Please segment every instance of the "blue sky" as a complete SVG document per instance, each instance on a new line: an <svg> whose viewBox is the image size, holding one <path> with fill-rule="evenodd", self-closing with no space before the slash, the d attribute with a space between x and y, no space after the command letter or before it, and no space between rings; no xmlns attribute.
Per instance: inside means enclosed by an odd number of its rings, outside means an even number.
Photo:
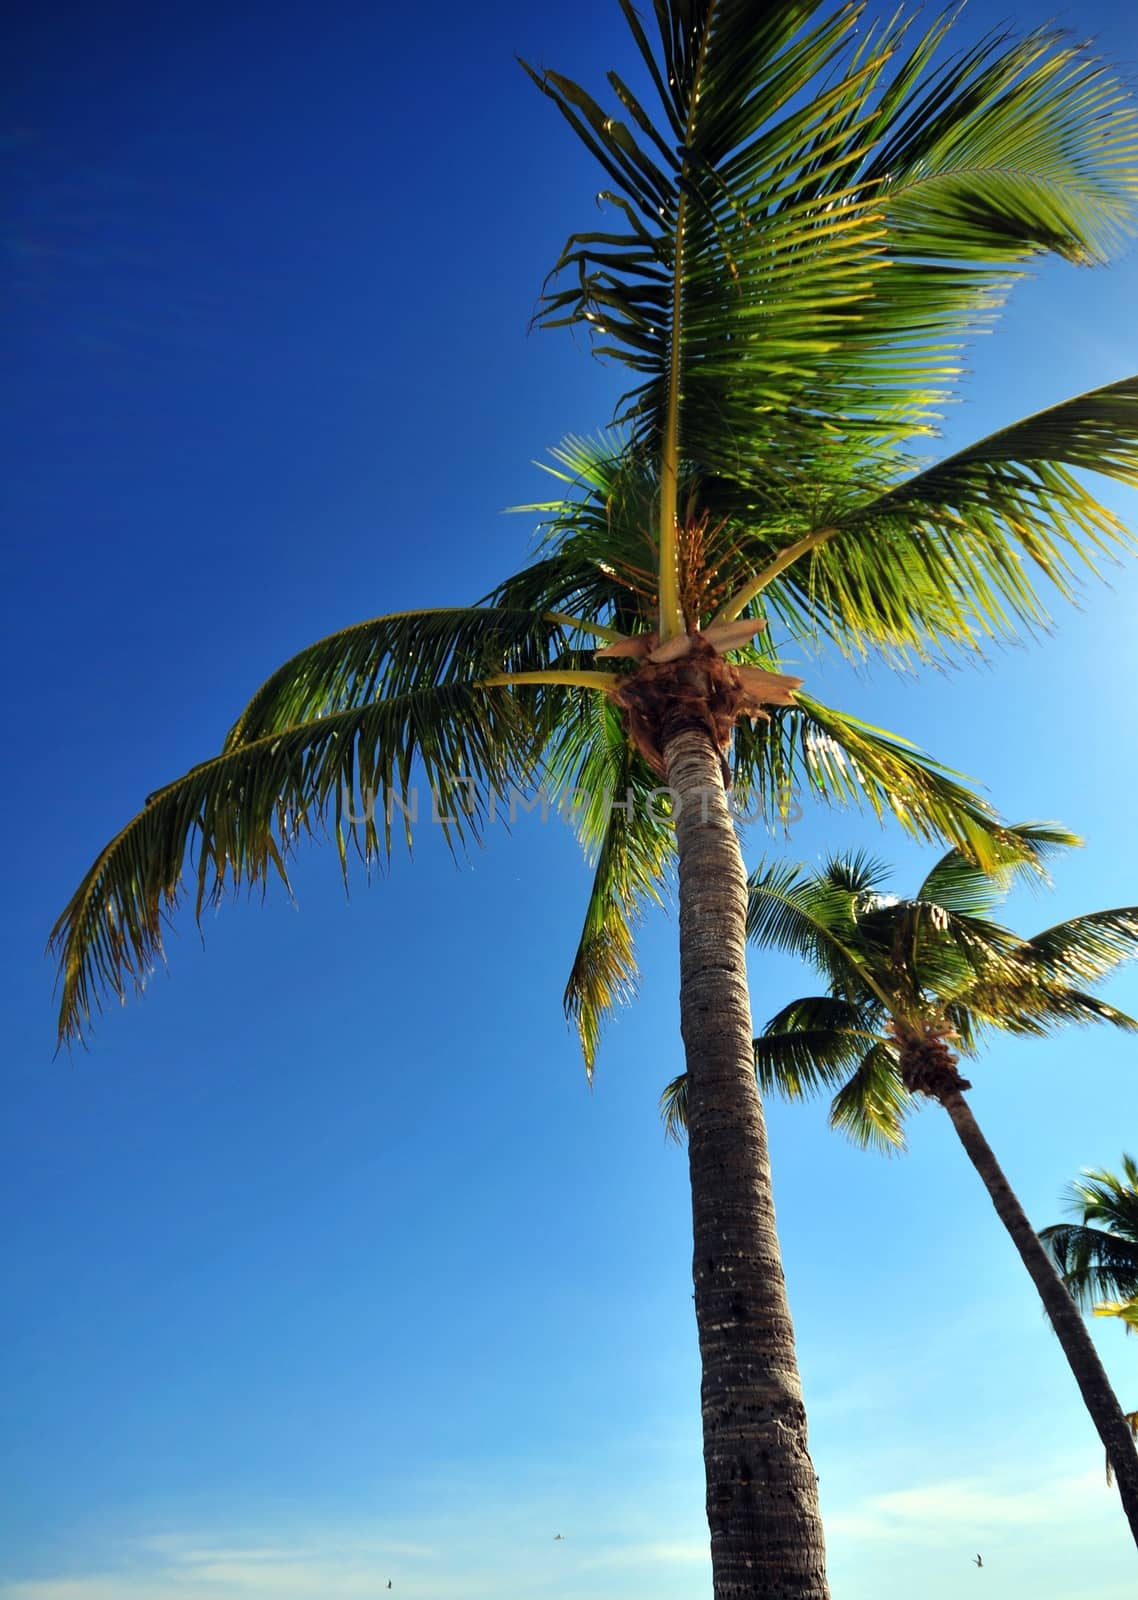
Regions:
<svg viewBox="0 0 1138 1600"><path fill-rule="evenodd" d="M295 908L277 893L208 918L205 948L185 918L144 1001L106 1016L89 1052L54 1059L46 930L95 851L157 785L208 754L267 671L309 640L369 613L470 599L525 557L531 528L499 510L543 493L533 462L563 435L605 422L620 381L568 337L526 334L540 284L568 229L589 219L595 174L513 60L515 52L593 81L628 57L613 0L550 11L508 0L488 15L445 3L424 14L361 6L26 8L5 114L8 393L8 741L22 784L9 789L2 956L9 985L0 1179L6 1228L0 1487L1 1600L240 1600L246 1596L417 1596L685 1596L708 1589L685 1158L662 1140L654 1102L678 1063L675 920L660 914L644 927L642 998L609 1032L591 1093L559 1006L588 880L567 829L531 818L456 868L429 829L384 879L344 897L333 852L312 850L298 864ZM916 1119L909 1156L889 1163L852 1151L826 1130L823 1108L770 1107L778 1206L837 1595L962 1594L975 1549L1008 1600L1068 1600L1092 1574L1098 1600L1132 1593L1133 1552L1072 1380L976 1179L935 1107ZM1135 567L1058 614L1054 637L973 668L906 679L805 664L811 686L976 776L1010 817L1058 817L1087 836L1044 899L1016 898L1010 914L1025 931L1091 907L1134 901ZM1138 1145L1134 1043L1081 1032L1043 1044L1002 1043L975 1066L973 1106L1035 1221L1051 1221L1068 1178ZM975 349L948 444L1138 367L1134 252L1105 273L1047 267ZM851 814L810 811L792 830L796 857L867 843L912 883L930 854ZM763 1019L806 983L789 961L754 959L753 1009ZM1095 0L1078 17L1115 59L1134 52L1123 9ZM1138 1405L1137 1348L1103 1327L1099 1346L1124 1400ZM1138 1008L1138 975L1112 985L1115 1003ZM750 829L747 856L783 847ZM985 3L969 27L1007 14ZM1138 522L1134 495L1110 500Z"/></svg>

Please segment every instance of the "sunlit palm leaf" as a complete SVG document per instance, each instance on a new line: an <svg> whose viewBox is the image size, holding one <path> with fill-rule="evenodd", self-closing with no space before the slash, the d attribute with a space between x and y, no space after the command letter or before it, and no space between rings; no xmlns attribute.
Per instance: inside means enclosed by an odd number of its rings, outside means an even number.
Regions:
<svg viewBox="0 0 1138 1600"><path fill-rule="evenodd" d="M1046 930L1027 941L1032 961L1051 978L1074 984L1093 982L1109 974L1121 963L1133 957L1138 946L1138 907L1122 907L1073 918Z"/></svg>
<svg viewBox="0 0 1138 1600"><path fill-rule="evenodd" d="M736 782L743 791L754 793L771 819L780 815L795 789L824 801L868 806L879 819L890 813L911 835L924 840L950 840L983 865L994 862L1008 840L995 812L953 773L908 742L827 706L800 690L793 709L773 711L770 722L751 728L741 723L736 732Z"/></svg>
<svg viewBox="0 0 1138 1600"><path fill-rule="evenodd" d="M933 902L963 917L987 917L1006 895L1009 882L1014 878L1032 882L1046 881L1047 862L1060 850L1078 846L1081 842L1077 835L1054 824L1024 823L1007 826L1009 841L1005 851L997 847L996 858L988 870L981 869L976 862L955 850L947 853L932 867L917 891L917 900Z"/></svg>
<svg viewBox="0 0 1138 1600"><path fill-rule="evenodd" d="M621 5L654 82L660 106L654 113L612 74L613 111L557 73L533 74L605 169L614 227L570 237L541 316L546 322L581 321L641 379L632 406L640 433L666 446L674 430L679 451L734 479L778 471L804 454L795 436L812 436L820 446L861 433L869 450L921 422L944 379L956 375L958 338L997 306L1019 264L1044 250L1082 261L1103 258L1126 225L1135 143L1134 115L1109 73L1053 30L1016 42L995 33L961 55L935 62L950 23L943 18L916 39L904 17L858 36L859 7L729 0L658 4L654 42L626 0ZM778 431L781 452L762 450Z"/></svg>

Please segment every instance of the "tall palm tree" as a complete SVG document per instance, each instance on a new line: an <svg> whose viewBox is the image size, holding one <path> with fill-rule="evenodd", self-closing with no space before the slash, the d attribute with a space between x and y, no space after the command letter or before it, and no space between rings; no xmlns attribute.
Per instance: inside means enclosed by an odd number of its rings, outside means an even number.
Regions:
<svg viewBox="0 0 1138 1600"><path fill-rule="evenodd" d="M819 705L755 638L769 619L794 638L898 658L969 649L1045 616L1034 580L1068 593L1076 571L1126 541L1124 529L1075 474L1083 468L1138 482L1138 379L1124 380L1067 401L929 467L906 452L932 430L967 332L988 323L1026 262L1049 251L1086 265L1105 259L1126 224L1138 176L1138 118L1104 67L1054 33L990 37L946 57L947 19L918 34L902 18L858 34L859 7L820 0L656 0L653 39L629 0L618 0L660 108L655 117L615 73L616 116L558 74L533 74L601 162L614 229L571 236L538 320L586 326L635 374L618 446L570 444L560 465L572 487L547 513L547 543L538 560L478 606L378 617L319 642L277 670L234 725L219 755L163 788L98 858L54 930L63 970L62 1034L74 1037L106 991L119 994L152 965L188 859L198 910L230 888L280 872L300 836L328 827L346 864L363 789L373 800L353 839L364 855L389 850L399 795L417 773L444 790L461 777L470 808L450 810L453 840L476 836L492 792L542 776L574 801L597 872L567 998L591 1053L600 1015L632 975L631 922L675 859L680 891L681 1024L691 1076L690 1143L709 1518L716 1594L825 1600L824 1550L774 1223L745 977L746 882L724 784L730 772L778 806L793 775L819 795L854 793L989 860L992 818L948 775L904 745ZM665 821L646 807L663 779Z"/></svg>
<svg viewBox="0 0 1138 1600"><path fill-rule="evenodd" d="M1075 1224L1055 1224L1041 1231L1039 1237L1049 1249L1064 1283L1076 1304L1098 1316L1119 1318L1127 1334L1138 1329L1138 1163L1126 1153L1122 1155L1122 1177L1105 1169L1088 1169L1068 1189L1065 1206L1079 1219ZM1133 1437L1138 1441L1138 1410L1124 1416ZM1113 1481L1113 1466L1107 1454L1107 1482Z"/></svg>
<svg viewBox="0 0 1138 1600"><path fill-rule="evenodd" d="M992 919L1017 873L1041 868L1047 853L1077 840L1055 826L1026 824L1010 830L1025 848L986 873L954 849L937 862L911 899L887 892L888 870L863 854L833 858L817 871L786 865L760 868L750 879L749 934L761 945L786 949L806 959L826 979L826 993L798 999L782 1009L753 1042L758 1083L792 1098L835 1087L830 1121L865 1146L902 1147L904 1117L920 1098L943 1105L1038 1291L1117 1476L1126 1513L1138 1544L1138 1461L1128 1424L1065 1283L1081 1298L1110 1289L1128 1295L1137 1284L1138 1258L1123 1234L1084 1227L1048 1229L1052 1251L1069 1274L1059 1279L964 1098L971 1085L958 1071L958 1051L972 1055L991 1029L1038 1037L1068 1022L1102 1021L1137 1032L1138 1022L1085 989L1125 960L1138 956L1138 907L1124 907L1076 917L1023 940ZM1108 1189L1096 1173L1078 1190L1095 1217L1127 1215L1131 1228L1138 1220L1135 1195ZM665 1124L676 1133L686 1118L687 1079L679 1078L664 1091Z"/></svg>

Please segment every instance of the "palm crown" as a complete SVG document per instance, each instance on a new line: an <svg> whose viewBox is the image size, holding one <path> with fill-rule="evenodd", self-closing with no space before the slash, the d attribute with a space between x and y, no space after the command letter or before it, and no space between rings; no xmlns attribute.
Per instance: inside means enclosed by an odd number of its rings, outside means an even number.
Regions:
<svg viewBox="0 0 1138 1600"><path fill-rule="evenodd" d="M611 228L569 236L538 315L546 325L579 324L634 375L621 414L659 483L653 515L661 637L684 630L684 530L695 511L737 518L746 574L719 603L718 618L736 617L780 575L771 608L858 651L870 640L920 652L935 644L968 644L1044 614L1028 572L1066 588L1072 565L1120 537L1119 525L1070 472L1085 467L1135 480L1138 383L1128 379L1047 410L921 471L907 450L930 432L958 374L964 337L990 321L1026 262L1049 250L1081 264L1102 260L1126 225L1135 186L1133 113L1102 66L1056 31L1039 30L1018 41L996 32L945 59L942 52L958 13L919 30L913 16L863 28L863 6L806 0L675 0L655 5L655 40L629 0L619 0L644 65L645 93L609 73L610 111L557 72L531 72L599 162Z"/></svg>
<svg viewBox="0 0 1138 1600"><path fill-rule="evenodd" d="M933 1095L969 1085L955 1073L956 1051L972 1055L990 1029L1037 1037L1068 1022L1104 1021L1135 1031L1138 1023L1086 989L1138 952L1138 906L1076 916L1025 940L992 919L1016 876L1040 872L1050 852L1078 841L1055 825L1023 824L1008 830L1018 844L994 870L984 871L955 849L938 860L911 899L887 893L888 871L864 854L831 858L819 872L783 864L759 867L750 880L749 934L756 942L800 955L826 980L826 993L797 999L780 1010L754 1041L759 1086L793 1099L832 1089L831 1123L860 1143L886 1149L904 1146L903 1121L917 1094ZM665 1089L663 1107L668 1131L678 1133L685 1116L685 1079L679 1077Z"/></svg>
<svg viewBox="0 0 1138 1600"><path fill-rule="evenodd" d="M620 77L609 75L622 115L613 120L582 90L552 72L537 77L604 167L616 232L572 235L539 315L545 323L582 322L635 374L622 433L561 451L562 498L543 508L547 539L538 559L477 605L377 617L319 641L278 668L234 724L219 755L159 791L99 856L53 930L62 972L61 1035L79 1036L106 994L123 995L161 955L163 918L177 902L187 861L197 906L279 872L301 836L330 831L344 867L353 842L366 856L391 849L394 802L414 774L443 790L465 778L470 811L451 809L454 842L477 834L488 793L542 777L589 795L577 818L597 873L566 998L591 1061L601 1015L634 980L631 923L669 865L670 830L645 804L614 810L629 789L643 802L660 770L660 713L687 673L705 691L705 719L742 782L777 816L793 781L825 797L859 797L988 861L992 816L959 782L908 746L819 705L782 673L765 627L833 639L844 650L913 653L972 646L1045 614L1030 573L1059 588L1125 534L1072 469L1138 481L1138 380L1125 380L1059 405L922 470L906 455L906 441L931 431L967 332L988 321L1027 260L1049 250L1083 263L1102 259L1126 222L1138 136L1132 109L1104 68L1058 35L992 36L941 62L949 18L918 35L903 19L858 35L858 6L829 9L811 0L658 0L653 44L628 0L620 3L661 108L658 124Z"/></svg>

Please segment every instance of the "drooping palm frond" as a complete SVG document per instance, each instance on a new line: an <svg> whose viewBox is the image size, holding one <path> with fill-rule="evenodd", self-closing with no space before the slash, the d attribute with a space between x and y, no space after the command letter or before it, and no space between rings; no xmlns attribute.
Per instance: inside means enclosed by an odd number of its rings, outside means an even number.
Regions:
<svg viewBox="0 0 1138 1600"><path fill-rule="evenodd" d="M1138 1020L1092 994L1046 978L1017 960L1013 951L1009 971L964 982L945 1007L954 1016L966 1011L970 1020L970 1034L987 1027L1027 1037L1045 1037L1061 1026L1105 1022L1128 1032L1138 1031Z"/></svg>
<svg viewBox="0 0 1138 1600"><path fill-rule="evenodd" d="M908 833L923 840L950 840L985 867L1014 845L993 809L966 786L960 775L941 765L908 741L827 706L800 690L794 708L772 711L770 723L736 727L735 782L744 793L753 793L769 818L778 818L788 796L797 790L826 802L867 806L879 819L890 813Z"/></svg>
<svg viewBox="0 0 1138 1600"><path fill-rule="evenodd" d="M666 1138L676 1143L681 1143L687 1127L687 1073L682 1073L668 1083L661 1094L659 1108Z"/></svg>
<svg viewBox="0 0 1138 1600"><path fill-rule="evenodd" d="M345 874L350 844L368 859L390 853L394 823L410 834L418 802L417 777L444 802L435 812L446 837L456 843L477 835L492 794L529 778L540 747L533 718L518 694L451 682L403 691L393 697L328 713L233 745L150 796L144 808L100 853L55 925L50 938L61 972L60 1038L65 1042L81 1037L108 995L123 999L129 985L139 989L163 951L163 924L182 899L188 875L198 916L227 892L266 882L275 872L287 887L287 857L301 838L328 832L334 837Z"/></svg>
<svg viewBox="0 0 1138 1600"><path fill-rule="evenodd" d="M861 1148L890 1153L905 1150L904 1117L916 1106L915 1098L904 1088L899 1071L895 1048L878 1041L867 1050L854 1072L841 1087L832 1102L829 1121L832 1127L846 1135Z"/></svg>
<svg viewBox="0 0 1138 1600"><path fill-rule="evenodd" d="M826 440L828 419L845 438L862 428L877 438L917 424L938 381L954 375L958 337L995 309L1022 262L1045 250L1081 261L1104 258L1126 227L1136 140L1134 114L1109 72L1053 29L1017 41L999 33L936 65L953 19L943 18L914 39L911 16L862 32L860 6L745 0L665 0L656 8L657 38L652 41L629 0L621 7L659 95L657 118L614 73L608 79L619 106L607 112L584 89L553 72L532 73L607 173L614 230L571 235L540 317L545 323L582 322L641 378L632 409L638 431L657 442L676 434L682 452L733 478L754 474L764 453L751 447L781 426L792 456L795 427Z"/></svg>
<svg viewBox="0 0 1138 1600"><path fill-rule="evenodd" d="M880 1028L880 1007L829 995L805 997L795 1001L771 1018L754 1040L755 1066L760 1089L779 1093L789 1099L804 1098L843 1082L877 1041Z"/></svg>
<svg viewBox="0 0 1138 1600"><path fill-rule="evenodd" d="M1067 400L1011 425L921 471L915 472L857 506L836 504L826 513L834 534L810 552L804 577L827 598L827 610L873 617L897 593L896 550L909 549L906 598L894 600L896 634L910 633L913 648L925 653L920 631L963 645L1014 635L1018 625L1036 626L1048 620L1048 604L1037 592L1037 577L1065 599L1074 598L1077 575L1134 547L1134 536L1075 474L1092 472L1133 486L1138 483L1138 377L1130 377Z"/></svg>
<svg viewBox="0 0 1138 1600"><path fill-rule="evenodd" d="M1097 981L1117 968L1122 962L1133 958L1138 947L1138 907L1120 907L1070 919L1032 937L1027 943L1031 961L1050 977L1058 981L1075 984Z"/></svg>
<svg viewBox="0 0 1138 1600"><path fill-rule="evenodd" d="M565 1009L578 1031L587 1071L592 1076L601 1027L610 1010L636 993L635 927L647 903L661 903L676 847L664 797L654 793L658 783L628 740L614 707L596 696L579 696L577 720L562 726L545 768L549 782L568 809L588 857L596 864L581 937L565 990Z"/></svg>

